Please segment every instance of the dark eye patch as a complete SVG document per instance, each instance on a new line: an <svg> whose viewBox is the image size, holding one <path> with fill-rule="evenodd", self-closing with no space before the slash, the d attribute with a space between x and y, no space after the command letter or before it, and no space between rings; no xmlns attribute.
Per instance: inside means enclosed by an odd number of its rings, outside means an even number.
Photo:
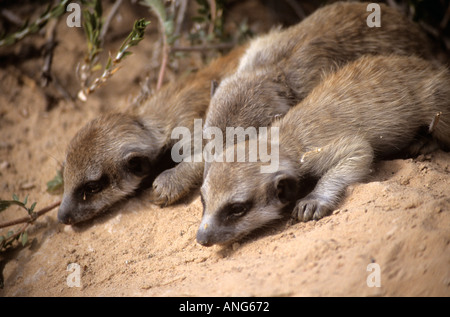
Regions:
<svg viewBox="0 0 450 317"><path fill-rule="evenodd" d="M219 214L223 221L230 222L232 222L240 218L246 214L251 210L253 206L253 202L251 201L247 201L245 202L238 202L230 203L224 206L221 210Z"/></svg>
<svg viewBox="0 0 450 317"><path fill-rule="evenodd" d="M88 199L93 195L100 192L106 188L109 184L109 179L107 175L102 175L102 177L98 180L93 181L89 181L80 186L79 190L78 188L78 193L82 200L86 201Z"/></svg>
<svg viewBox="0 0 450 317"><path fill-rule="evenodd" d="M100 192L102 189L102 183L98 181L93 181L86 183L84 186L84 191L88 193L93 194Z"/></svg>

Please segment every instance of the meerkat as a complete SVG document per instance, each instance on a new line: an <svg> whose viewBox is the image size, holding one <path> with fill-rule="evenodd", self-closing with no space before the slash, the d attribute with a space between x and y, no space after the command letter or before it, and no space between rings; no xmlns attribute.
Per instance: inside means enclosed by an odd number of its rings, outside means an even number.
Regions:
<svg viewBox="0 0 450 317"><path fill-rule="evenodd" d="M203 69L177 82L170 84L158 91L148 100L140 106L121 113L107 114L95 119L82 128L71 141L68 147L63 171L64 191L62 202L58 212L59 221L66 224L72 224L90 219L97 214L108 209L123 199L131 196L145 184L150 187L154 177L165 168L172 167L169 150L174 142L170 137L172 129L177 126L192 127L194 118L204 118L210 99L210 84L212 80L219 80L235 71L238 65L240 56L245 52L245 45L232 50L228 55L219 58Z"/></svg>
<svg viewBox="0 0 450 317"><path fill-rule="evenodd" d="M340 204L348 185L365 180L370 172L372 161L409 150L424 126L431 138L445 150L450 150L450 73L448 68L436 66L420 57L392 56L365 56L328 75L301 103L294 107L283 117L274 121L271 127L277 127L279 134L279 167L275 173L261 173L262 161L225 163L211 162L201 189L203 216L197 234L197 242L205 246L229 243L246 235L255 229L262 227L282 217L285 206L293 206L292 217L299 221L317 220L327 215ZM304 185L305 176L310 176L318 179L314 189L301 199L298 194Z"/></svg>
<svg viewBox="0 0 450 317"><path fill-rule="evenodd" d="M217 127L225 131L226 127L251 127L267 126L275 117L283 115L293 106L305 98L310 91L319 83L323 75L333 71L363 55L391 54L406 55L417 55L432 60L431 46L426 36L419 27L395 10L380 3L382 27L368 27L367 22L367 3L353 3L339 2L319 9L300 23L287 29L276 29L251 41L248 48L241 59L236 73L224 79L219 85L212 97L203 128ZM205 169L204 162L182 162L173 168L165 170L154 180L152 198L155 203L165 206L175 202L197 187L201 186Z"/></svg>

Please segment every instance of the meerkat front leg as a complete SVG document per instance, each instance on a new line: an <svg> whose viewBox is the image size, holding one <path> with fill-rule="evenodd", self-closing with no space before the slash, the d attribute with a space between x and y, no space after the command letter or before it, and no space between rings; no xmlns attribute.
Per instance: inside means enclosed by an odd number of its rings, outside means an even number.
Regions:
<svg viewBox="0 0 450 317"><path fill-rule="evenodd" d="M203 162L181 162L173 168L166 170L157 176L153 183L152 188L151 201L156 204L164 207L175 202L193 189L200 186L202 181L204 164Z"/></svg>
<svg viewBox="0 0 450 317"><path fill-rule="evenodd" d="M353 183L361 181L368 175L373 158L373 150L369 143L361 138L357 137L348 137L323 147L307 153L300 164L304 164L304 168L320 178L316 186L312 192L302 199L297 202L292 214L293 217L299 221L308 221L312 219L317 220L329 214L338 204L347 186Z"/></svg>

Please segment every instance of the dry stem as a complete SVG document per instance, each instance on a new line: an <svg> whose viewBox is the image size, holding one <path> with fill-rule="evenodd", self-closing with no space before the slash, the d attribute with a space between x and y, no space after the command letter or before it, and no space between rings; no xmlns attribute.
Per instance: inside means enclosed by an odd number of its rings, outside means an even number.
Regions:
<svg viewBox="0 0 450 317"><path fill-rule="evenodd" d="M11 226L22 223L31 223L37 219L37 218L51 210L55 208L61 204L61 200L43 208L35 213L35 217L26 216L21 218L6 222L2 223L0 223L0 228L8 227Z"/></svg>

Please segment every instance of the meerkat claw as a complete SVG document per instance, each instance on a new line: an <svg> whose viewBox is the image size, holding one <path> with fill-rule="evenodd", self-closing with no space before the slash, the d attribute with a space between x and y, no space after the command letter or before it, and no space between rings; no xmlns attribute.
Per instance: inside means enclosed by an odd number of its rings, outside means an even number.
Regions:
<svg viewBox="0 0 450 317"><path fill-rule="evenodd" d="M318 220L329 214L329 209L326 204L318 199L312 198L304 198L306 199L299 200L296 205L292 213L292 218L293 218L301 222L306 222L312 220Z"/></svg>

